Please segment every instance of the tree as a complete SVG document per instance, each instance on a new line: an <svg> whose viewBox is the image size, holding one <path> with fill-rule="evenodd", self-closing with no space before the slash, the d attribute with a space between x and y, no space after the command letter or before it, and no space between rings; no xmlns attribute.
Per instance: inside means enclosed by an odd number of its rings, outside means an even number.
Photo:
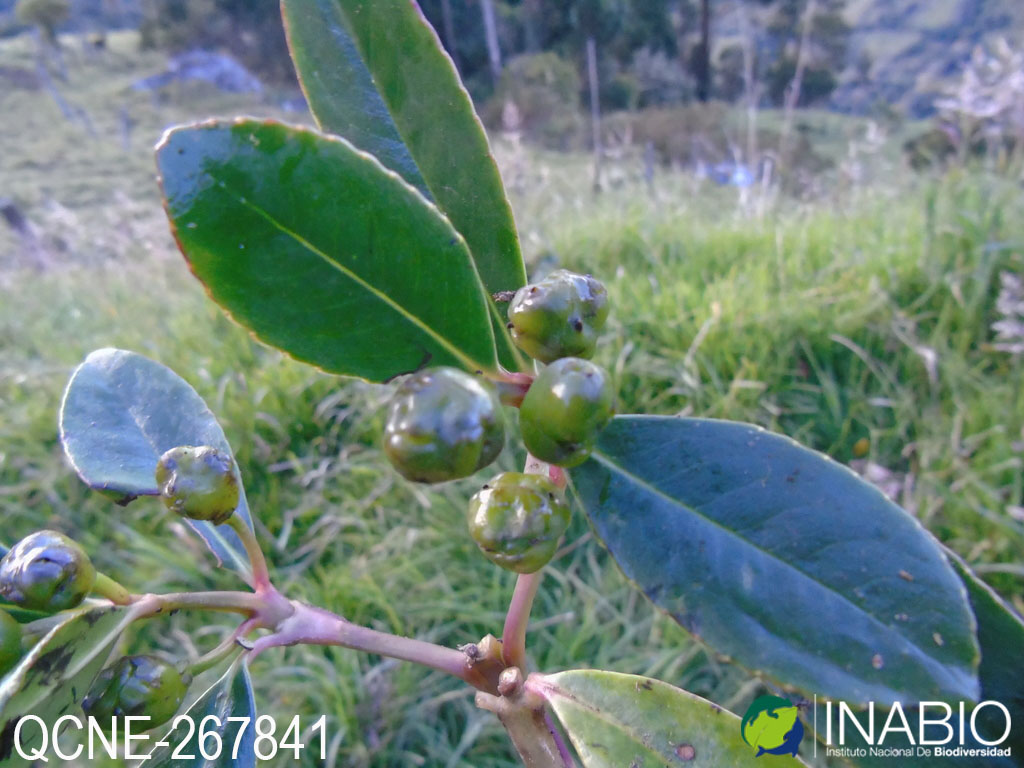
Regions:
<svg viewBox="0 0 1024 768"><path fill-rule="evenodd" d="M771 5L771 12L765 29L769 59L773 62L764 73L770 100L776 104L784 104L791 87L796 86L792 96L795 106L804 106L826 100L838 83L838 77L846 60L850 30L842 15L846 0L779 0Z"/></svg>
<svg viewBox="0 0 1024 768"><path fill-rule="evenodd" d="M569 0L562 2L547 0L420 0L424 15L441 34L445 46L471 91L478 97L491 95L495 82L495 74L505 63L521 53L552 52L576 64L583 79L587 76L586 39L593 36L596 45L602 99L614 103L623 102L611 92L623 86L623 77L641 50L677 56L677 40L672 20L678 0Z"/></svg>
<svg viewBox="0 0 1024 768"><path fill-rule="evenodd" d="M21 23L38 27L46 41L56 47L58 43L56 33L57 27L69 17L71 8L69 0L20 0L15 7L15 16Z"/></svg>
<svg viewBox="0 0 1024 768"><path fill-rule="evenodd" d="M450 0L440 0L442 20L443 41L446 49L455 64L457 69L461 69L460 63L455 44L454 19Z"/></svg>
<svg viewBox="0 0 1024 768"><path fill-rule="evenodd" d="M701 101L707 101L710 95L712 75L711 71L710 52L711 41L710 32L710 0L700 0L700 41L695 49L694 64L694 73L697 83L697 98Z"/></svg>
<svg viewBox="0 0 1024 768"><path fill-rule="evenodd" d="M294 79L293 71L286 65L288 52L280 12L280 0L151 0L145 7L145 15L141 29L143 47L178 51L196 48L225 48L251 69L258 72L265 78L282 81Z"/></svg>
<svg viewBox="0 0 1024 768"><path fill-rule="evenodd" d="M497 25L493 0L479 0L483 17L485 39L491 75L495 85L501 77L502 64L501 53L498 37Z"/></svg>

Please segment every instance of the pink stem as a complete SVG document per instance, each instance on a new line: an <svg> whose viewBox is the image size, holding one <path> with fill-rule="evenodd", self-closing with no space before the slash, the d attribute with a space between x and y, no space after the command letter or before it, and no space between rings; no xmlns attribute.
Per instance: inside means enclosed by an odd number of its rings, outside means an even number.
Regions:
<svg viewBox="0 0 1024 768"><path fill-rule="evenodd" d="M254 533L239 515L235 514L229 519L227 523L239 537L245 549L252 568L252 586L256 592L260 593L272 588L268 566L264 554L257 541Z"/></svg>
<svg viewBox="0 0 1024 768"><path fill-rule="evenodd" d="M528 574L519 574L506 616L502 637L502 655L506 665L524 668L526 657L526 636L532 605L543 577L543 570Z"/></svg>
<svg viewBox="0 0 1024 768"><path fill-rule="evenodd" d="M493 382L502 403L511 406L518 407L522 404L523 400L533 381L533 375L524 373L507 373Z"/></svg>
<svg viewBox="0 0 1024 768"><path fill-rule="evenodd" d="M326 610L297 602L293 604L294 612L280 623L274 633L257 639L252 647L251 658L269 648L302 644L327 645L339 646L421 664L457 677L476 687L480 687L480 681L473 675L464 653L424 641L384 633L354 624Z"/></svg>
<svg viewBox="0 0 1024 768"><path fill-rule="evenodd" d="M529 574L522 574L518 576L506 617L502 635L503 659L508 666L524 667L526 659L526 634L533 603L539 588L542 577L542 570ZM528 455L524 468L526 473L547 475L559 487L564 488L566 481L564 473L560 468L541 461L532 455Z"/></svg>

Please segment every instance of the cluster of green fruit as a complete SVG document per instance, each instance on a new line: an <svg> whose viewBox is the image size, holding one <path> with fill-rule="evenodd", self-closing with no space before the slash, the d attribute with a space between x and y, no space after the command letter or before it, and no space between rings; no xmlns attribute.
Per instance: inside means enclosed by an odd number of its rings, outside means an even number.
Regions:
<svg viewBox="0 0 1024 768"><path fill-rule="evenodd" d="M43 529L21 539L0 560L0 598L10 605L47 614L78 608L90 593L100 590L100 578L88 555L77 542L58 532ZM102 724L109 723L111 717L148 716L150 728L163 724L173 716L183 702L191 677L187 672L150 655L124 656L101 672L82 702L83 710ZM222 523L230 518L238 504L240 496L233 457L214 448L183 446L166 451L158 464L156 478L161 497L169 509L185 517ZM0 609L0 676L10 671L24 654L28 639L21 624L5 610Z"/></svg>
<svg viewBox="0 0 1024 768"><path fill-rule="evenodd" d="M519 422L524 443L531 456L554 467L574 467L586 460L613 413L613 395L609 374L589 361L608 313L606 289L591 277L559 270L540 282L520 288L510 303L508 328L516 345L545 366L509 404L519 405ZM384 451L401 474L412 481L437 483L468 476L494 462L505 445L505 420L501 400L493 383L451 367L421 370L400 385L389 407L384 439ZM497 565L521 573L533 573L549 562L569 524L570 512L560 487L546 475L508 472L498 475L471 498L468 517L471 536L484 554ZM43 529L20 540L0 561L0 598L9 605L47 614L78 608L90 593L105 594L109 580L97 573L87 554L75 541L58 532ZM145 715L153 728L169 720L184 700L190 678L188 671L147 655L124 656L102 671L82 701L85 712L103 722L113 717ZM167 451L157 463L155 484L166 506L178 515L219 525L229 522L241 499L234 458L211 446L180 446ZM24 655L27 637L23 626L0 607L0 675L10 671Z"/></svg>
<svg viewBox="0 0 1024 768"><path fill-rule="evenodd" d="M598 334L608 316L607 293L603 285L592 277L560 269L539 282L518 289L508 308L508 328L516 346L543 365L521 398L509 403L519 405L519 423L524 445L534 458L551 465L568 468L581 464L591 453L599 434L613 416L614 397L608 372L587 360L594 354ZM501 398L491 382L452 367L428 368L409 377L398 388L388 408L383 447L393 466L408 480L435 483L466 477L494 462L505 445L505 425ZM524 574L538 570L550 560L569 522L570 513L560 488L544 475L503 472L472 497L468 515L470 534L487 558L502 567Z"/></svg>

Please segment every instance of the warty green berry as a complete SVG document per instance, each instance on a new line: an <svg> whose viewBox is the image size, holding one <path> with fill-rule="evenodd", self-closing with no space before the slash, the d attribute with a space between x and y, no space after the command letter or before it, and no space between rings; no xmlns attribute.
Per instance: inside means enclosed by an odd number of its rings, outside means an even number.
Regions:
<svg viewBox="0 0 1024 768"><path fill-rule="evenodd" d="M96 572L87 554L75 541L57 531L43 530L31 534L18 542L0 561L0 596L10 602L26 608L51 612L77 607L92 589L96 579Z"/></svg>
<svg viewBox="0 0 1024 768"><path fill-rule="evenodd" d="M383 439L384 450L392 464L405 478L416 482L437 483L468 476L494 461L503 449L505 436L504 417L499 399L493 387L479 377L454 368L442 367L423 370L409 377L397 389L389 405Z"/></svg>
<svg viewBox="0 0 1024 768"><path fill-rule="evenodd" d="M539 373L527 392L520 408L520 425L524 444L531 454L542 461L564 467L572 467L581 463L590 455L599 433L608 423L614 413L614 397L609 376L602 368L588 361L575 358L563 358L552 363Z"/></svg>
<svg viewBox="0 0 1024 768"><path fill-rule="evenodd" d="M151 655L124 656L102 671L94 682L82 703L84 712L106 726L113 717L139 716L148 717L146 728L156 727L168 721L179 709L186 695L191 676L180 672L177 668Z"/></svg>
<svg viewBox="0 0 1024 768"><path fill-rule="evenodd" d="M225 523L232 515L239 504L240 494L234 459L230 454L210 446L179 446L169 450L162 455L156 468L155 477L164 504L172 511L184 517L219 524Z"/></svg>
<svg viewBox="0 0 1024 768"><path fill-rule="evenodd" d="M570 510L560 490L547 478L542 475L506 472L493 479L470 499L468 514L468 523L470 535L487 558L500 567L520 573L536 572L551 560L559 540L566 530L570 520Z"/></svg>
<svg viewBox="0 0 1024 768"><path fill-rule="evenodd" d="M608 313L607 292L602 283L589 275L581 275L563 269L555 271L539 282L525 286L517 291L508 308L508 327L516 345L531 357L546 363L565 357L590 358L596 347L597 337L607 318Z"/></svg>
<svg viewBox="0 0 1024 768"><path fill-rule="evenodd" d="M22 641L23 633L21 625L6 611L0 610L0 678L16 665L22 654Z"/></svg>

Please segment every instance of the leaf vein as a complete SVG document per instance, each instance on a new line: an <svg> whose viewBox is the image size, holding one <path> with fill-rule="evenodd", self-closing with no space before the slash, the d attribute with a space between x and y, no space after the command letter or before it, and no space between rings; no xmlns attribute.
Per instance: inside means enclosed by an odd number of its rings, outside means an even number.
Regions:
<svg viewBox="0 0 1024 768"><path fill-rule="evenodd" d="M666 500L669 504L683 509L768 558L777 562L787 569L793 571L850 606L857 612L865 616L874 624L881 628L884 634L898 638L904 646L912 649L919 655L931 662L947 667L947 663L929 654L918 644L898 631L892 626L884 623L877 616L857 605L849 598L831 586L817 579L771 551L759 546L733 529L728 528L720 522L701 513L699 509L690 506L672 497L656 486L622 466L597 449L591 456L597 461L627 477L649 493Z"/></svg>
<svg viewBox="0 0 1024 768"><path fill-rule="evenodd" d="M299 245L375 297L420 331L432 339L469 369L476 369L488 367L469 357L418 317L410 312L386 293L377 288L354 272L340 263L297 232L288 227L262 207L251 202L242 195L237 195L238 201L258 215L282 233L294 240Z"/></svg>

